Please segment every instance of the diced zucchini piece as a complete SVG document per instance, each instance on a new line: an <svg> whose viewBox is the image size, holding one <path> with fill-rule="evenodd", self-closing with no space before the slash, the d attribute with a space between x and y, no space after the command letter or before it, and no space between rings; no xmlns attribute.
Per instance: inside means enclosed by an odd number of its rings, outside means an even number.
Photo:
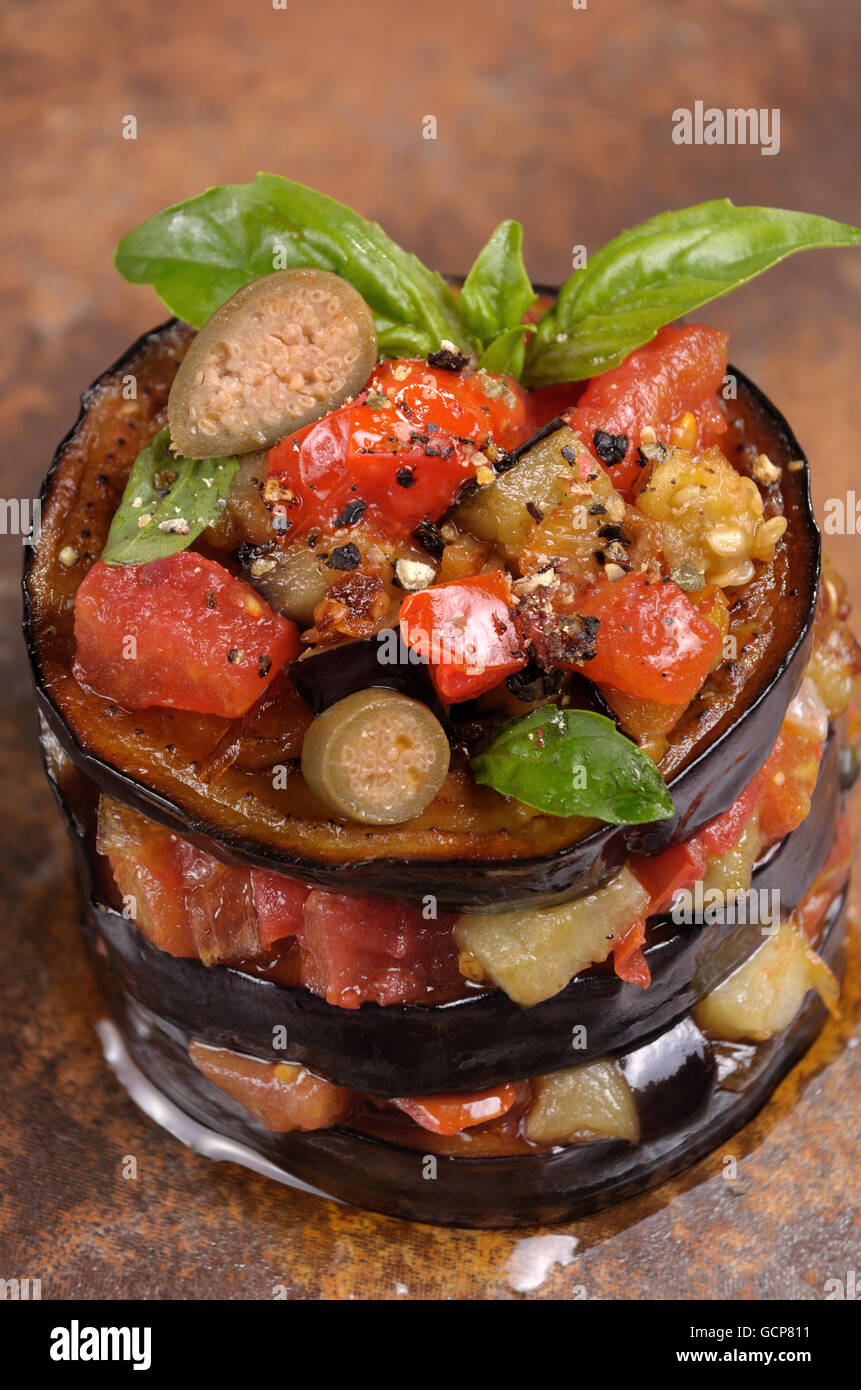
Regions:
<svg viewBox="0 0 861 1390"><path fill-rule="evenodd" d="M522 1006L531 1006L558 993L576 974L595 962L603 961L631 925L645 914L650 896L630 870L625 866L613 880L591 894L534 912L511 911L492 914L463 914L458 921L455 934L465 973L470 974L477 968L483 979L499 987Z"/></svg>
<svg viewBox="0 0 861 1390"><path fill-rule="evenodd" d="M639 1125L634 1099L629 1085L616 1061L604 1059L540 1077L535 1083L535 1097L527 1119L527 1137L537 1143L564 1144L578 1138L593 1139L611 1137L638 1142Z"/></svg>
<svg viewBox="0 0 861 1390"><path fill-rule="evenodd" d="M767 939L747 962L700 1002L695 1012L696 1023L714 1037L731 1041L765 1041L786 1029L797 1014L809 989L815 989L829 1009L834 1012L839 994L839 985L833 974L812 948L802 930L790 919L782 923L776 934Z"/></svg>

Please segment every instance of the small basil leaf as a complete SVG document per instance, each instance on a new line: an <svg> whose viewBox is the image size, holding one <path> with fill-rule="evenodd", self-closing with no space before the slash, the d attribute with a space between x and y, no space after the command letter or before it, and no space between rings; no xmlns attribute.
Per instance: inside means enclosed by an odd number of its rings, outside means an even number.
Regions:
<svg viewBox="0 0 861 1390"><path fill-rule="evenodd" d="M113 519L101 558L111 565L138 565L185 550L207 527L217 524L239 465L239 458L198 459L174 458L169 449L170 431L166 426L138 455L134 463L119 507Z"/></svg>
<svg viewBox="0 0 861 1390"><path fill-rule="evenodd" d="M478 366L491 373L509 375L519 379L523 371L528 335L535 331L532 325L519 324L515 327L508 329L498 335L480 354Z"/></svg>
<svg viewBox="0 0 861 1390"><path fill-rule="evenodd" d="M621 234L596 253L562 288L557 303L543 316L527 351L525 379L531 387L587 378L617 365L632 351L651 339L661 326L742 285L792 253L820 247L861 245L861 229L811 214L754 206L736 207L728 198L659 215Z"/></svg>
<svg viewBox="0 0 861 1390"><path fill-rule="evenodd" d="M675 813L672 798L654 763L608 719L591 711L563 710L549 704L501 725L472 759L471 766L477 781L551 815L594 817L613 824L639 824L667 818Z"/></svg>
<svg viewBox="0 0 861 1390"><path fill-rule="evenodd" d="M421 358L426 356L430 350L428 336L424 330L404 324L382 324L376 320L379 357L392 357Z"/></svg>
<svg viewBox="0 0 861 1390"><path fill-rule="evenodd" d="M522 259L522 227L517 221L507 220L499 224L477 257L464 282L458 304L466 325L479 342L486 346L506 330L514 329L537 298L531 284Z"/></svg>
<svg viewBox="0 0 861 1390"><path fill-rule="evenodd" d="M395 243L377 225L329 197L277 175L259 173L251 183L213 187L197 197L159 212L121 240L114 259L119 272L132 283L151 283L171 311L195 327L200 327L239 287L274 270L304 266L333 271L352 283L368 302L375 316L386 350L402 341L394 336L394 328L410 329L410 350L423 354L438 349L444 338L469 351L474 346L445 280Z"/></svg>

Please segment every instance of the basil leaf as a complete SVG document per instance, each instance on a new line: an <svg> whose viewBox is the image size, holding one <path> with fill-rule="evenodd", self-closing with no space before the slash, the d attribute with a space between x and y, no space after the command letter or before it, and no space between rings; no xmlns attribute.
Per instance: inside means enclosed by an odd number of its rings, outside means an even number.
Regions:
<svg viewBox="0 0 861 1390"><path fill-rule="evenodd" d="M551 815L594 817L614 824L638 824L666 818L674 814L673 800L656 766L634 743L619 732L611 720L590 711L561 710L549 704L500 726L470 762L477 781Z"/></svg>
<svg viewBox="0 0 861 1390"><path fill-rule="evenodd" d="M535 331L534 326L520 324L498 335L480 354L478 366L493 374L506 374L519 379L523 371L528 335Z"/></svg>
<svg viewBox="0 0 861 1390"><path fill-rule="evenodd" d="M461 314L468 328L483 346L487 346L499 335L520 325L524 315L537 297L532 287L522 259L522 227L517 221L507 220L499 224L477 257L464 282L458 303Z"/></svg>
<svg viewBox="0 0 861 1390"><path fill-rule="evenodd" d="M584 379L617 365L632 351L651 339L660 327L743 284L794 252L820 247L861 245L861 229L814 215L757 206L736 207L728 198L658 215L626 231L599 250L584 269L575 273L562 288L556 305L543 316L527 351L525 379L530 387Z"/></svg>
<svg viewBox="0 0 861 1390"><path fill-rule="evenodd" d="M175 458L169 451L170 431L166 426L138 455L132 467L120 505L113 519L101 558L111 565L138 565L185 550L207 527L217 524L239 465L239 458L197 459Z"/></svg>
<svg viewBox="0 0 861 1390"><path fill-rule="evenodd" d="M132 283L151 283L171 312L198 328L241 286L276 269L308 266L333 271L351 282L367 301L375 315L385 352L408 344L411 352L423 355L439 348L443 338L471 351L473 345L450 290L442 278L396 244L378 226L333 199L277 175L259 173L251 183L213 187L197 197L161 211L122 239L114 256L118 271ZM407 339L397 336L408 329Z"/></svg>
<svg viewBox="0 0 861 1390"><path fill-rule="evenodd" d="M375 314L377 332L379 357L394 357L420 358L428 354L428 339L424 330L403 324L395 324L381 319Z"/></svg>

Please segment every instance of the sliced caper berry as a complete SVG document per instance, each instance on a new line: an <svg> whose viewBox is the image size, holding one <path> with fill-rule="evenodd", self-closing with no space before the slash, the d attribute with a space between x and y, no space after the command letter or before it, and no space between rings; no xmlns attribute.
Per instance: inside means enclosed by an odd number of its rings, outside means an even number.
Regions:
<svg viewBox="0 0 861 1390"><path fill-rule="evenodd" d="M289 433L337 408L364 386L377 360L377 339L374 319L368 304L349 282L330 272L304 268L274 272L242 287L204 324L192 342L174 380L167 408L173 446L179 454L192 458L241 454L273 445Z"/></svg>
<svg viewBox="0 0 861 1390"><path fill-rule="evenodd" d="M371 689L353 693L328 708L314 719L304 739L301 766L307 785L332 812L347 819L374 824L396 824L415 818L429 805L443 784L449 767L450 748L442 726L425 704L388 689Z"/></svg>

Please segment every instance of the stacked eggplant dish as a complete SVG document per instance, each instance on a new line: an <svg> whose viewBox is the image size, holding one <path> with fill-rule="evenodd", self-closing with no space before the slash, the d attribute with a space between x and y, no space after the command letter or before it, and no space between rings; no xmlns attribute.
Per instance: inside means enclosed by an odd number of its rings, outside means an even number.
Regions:
<svg viewBox="0 0 861 1390"><path fill-rule="evenodd" d="M720 201L655 217L599 250L558 292L535 293L523 264L518 223L497 227L464 281L446 282L352 210L278 176L261 175L161 212L121 242L116 263L130 281L152 283L176 317L144 336L89 389L43 486L41 532L25 573L26 621L46 767L77 848L84 934L122 1043L139 1073L191 1119L321 1192L393 1215L446 1224L505 1226L576 1216L631 1194L690 1164L748 1121L838 1005L850 845L843 800L853 778L852 697L860 660L840 579L822 565L805 458L785 419L728 359L727 335L683 317L797 249L860 244L861 232L826 219Z"/></svg>

